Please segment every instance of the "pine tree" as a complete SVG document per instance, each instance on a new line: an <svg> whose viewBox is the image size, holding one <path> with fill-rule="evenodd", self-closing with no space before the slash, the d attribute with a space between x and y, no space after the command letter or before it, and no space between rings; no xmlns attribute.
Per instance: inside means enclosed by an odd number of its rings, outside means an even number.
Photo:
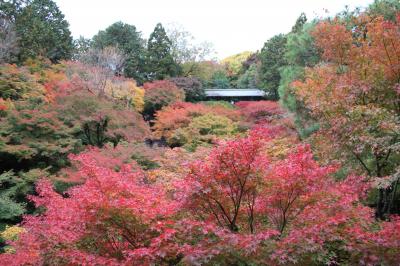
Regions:
<svg viewBox="0 0 400 266"><path fill-rule="evenodd" d="M301 31L303 29L303 25L307 22L307 18L305 13L303 11L297 19L295 24L292 28L291 32L293 33L297 33Z"/></svg>
<svg viewBox="0 0 400 266"><path fill-rule="evenodd" d="M148 41L147 62L147 71L148 79L152 80L165 79L165 78L177 76L180 72L179 65L175 62L171 53L171 42L168 37L164 28L161 23L158 23L155 28L153 32L152 32Z"/></svg>

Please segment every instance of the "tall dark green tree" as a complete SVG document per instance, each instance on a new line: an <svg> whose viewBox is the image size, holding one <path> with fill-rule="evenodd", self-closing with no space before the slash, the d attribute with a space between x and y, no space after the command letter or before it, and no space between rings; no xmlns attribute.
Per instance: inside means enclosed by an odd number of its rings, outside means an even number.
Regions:
<svg viewBox="0 0 400 266"><path fill-rule="evenodd" d="M307 18L304 12L303 11L297 19L294 26L292 28L291 33L296 33L300 32L303 28L304 24L307 22Z"/></svg>
<svg viewBox="0 0 400 266"><path fill-rule="evenodd" d="M172 44L168 37L164 28L161 23L158 23L153 31L150 36L147 47L147 76L149 80L156 80L168 78L177 76L180 72L180 68L178 64L174 61L172 54L171 48Z"/></svg>
<svg viewBox="0 0 400 266"><path fill-rule="evenodd" d="M19 47L20 51L19 56L19 61L22 62L29 58L33 58L39 56L43 56L50 59L53 63L63 59L67 59L71 58L74 46L68 22L65 20L63 15L54 1L50 0L34 0L24 8L16 17L16 29L19 40Z"/></svg>
<svg viewBox="0 0 400 266"><path fill-rule="evenodd" d="M141 32L137 31L136 27L122 22L116 22L108 27L103 31L99 31L98 34L93 37L93 47L99 49L103 49L108 46L112 46L116 47L120 50L125 54L126 58L124 65L124 74L125 76L133 78L141 84L145 79L144 69L145 61L145 43L141 36Z"/></svg>
<svg viewBox="0 0 400 266"><path fill-rule="evenodd" d="M314 46L314 38L311 36L311 32L316 24L316 22L305 23L306 19L306 18L301 15L297 20L295 25L287 36L286 50L284 55L286 63L286 65L280 68L280 76L281 78L278 91L281 103L284 106L295 115L295 120L296 126L301 137L306 137L319 127L314 121L310 119L309 112L296 98L292 92L290 84L295 80L300 80L304 78L304 73L305 67L314 67L320 60L318 49Z"/></svg>
<svg viewBox="0 0 400 266"><path fill-rule="evenodd" d="M212 79L210 83L211 84L206 84L213 88L220 89L227 89L230 87L231 87L230 81L226 74L226 72L222 70L218 70L220 71L216 71L212 76Z"/></svg>
<svg viewBox="0 0 400 266"><path fill-rule="evenodd" d="M263 47L260 53L261 68L260 73L260 81L261 79L263 89L267 91L270 99L275 100L279 100L278 89L281 77L280 74L280 68L285 65L286 65L286 61L284 55L286 51L286 46L287 38L284 34L280 34L273 37L266 42Z"/></svg>
<svg viewBox="0 0 400 266"><path fill-rule="evenodd" d="M17 15L21 12L23 8L31 2L31 0L4 0L0 1L0 16L1 18L6 19L13 23L15 22Z"/></svg>

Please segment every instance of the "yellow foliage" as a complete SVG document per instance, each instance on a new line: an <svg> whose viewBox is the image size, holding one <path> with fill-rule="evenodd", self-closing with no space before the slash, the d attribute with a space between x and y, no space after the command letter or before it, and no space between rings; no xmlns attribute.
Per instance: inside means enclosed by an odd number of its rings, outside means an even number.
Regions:
<svg viewBox="0 0 400 266"><path fill-rule="evenodd" d="M285 158L292 149L298 142L298 140L296 136L285 136L287 137L283 137L275 138L265 143L264 148L264 152L267 156L269 158L273 161L281 160Z"/></svg>
<svg viewBox="0 0 400 266"><path fill-rule="evenodd" d="M21 227L17 226L6 226L6 229L0 234L2 238L6 240L13 241L17 240L18 236L22 233L25 232L25 229Z"/></svg>
<svg viewBox="0 0 400 266"><path fill-rule="evenodd" d="M136 110L139 112L142 112L144 108L144 97L145 91L144 89L139 87L136 87L132 90L134 91L134 95L132 99L133 100L132 102L135 109Z"/></svg>
<svg viewBox="0 0 400 266"><path fill-rule="evenodd" d="M124 102L127 107L132 107L139 112L143 111L144 103L144 89L138 87L135 81L131 80L115 81L107 80L105 88L105 94L113 98Z"/></svg>
<svg viewBox="0 0 400 266"><path fill-rule="evenodd" d="M26 67L19 67L15 65L5 64L0 66L0 97L2 96L3 99L22 100L34 98L39 98L44 99L46 91L42 85L38 83L36 77L29 72Z"/></svg>
<svg viewBox="0 0 400 266"><path fill-rule="evenodd" d="M166 141L170 144L175 145L182 145L189 150L194 151L198 146L203 145L209 145L214 143L218 139L224 139L229 138L236 134L238 130L238 125L230 119L224 116L210 114L206 114L193 118L188 127L180 128L176 129L171 137Z"/></svg>
<svg viewBox="0 0 400 266"><path fill-rule="evenodd" d="M224 66L223 66L217 62L213 61L201 61L199 62L187 62L183 64L182 65L182 70L185 76L194 77L198 78L201 80L206 81L210 81L213 77L214 73L221 71L224 71Z"/></svg>
<svg viewBox="0 0 400 266"><path fill-rule="evenodd" d="M63 81L67 81L67 77L65 73L60 71L58 71L54 69L47 69L42 73L44 73L44 77L46 82L51 82L55 83Z"/></svg>
<svg viewBox="0 0 400 266"><path fill-rule="evenodd" d="M177 147L172 149L168 149L155 161L161 166L155 169L149 170L145 172L147 180L152 183L159 184L163 184L161 185L171 192L176 189L175 185L176 181L180 180L186 176L190 171L189 164L197 160L203 160L208 155L210 151L210 147L200 147L194 152L189 152L182 148Z"/></svg>
<svg viewBox="0 0 400 266"><path fill-rule="evenodd" d="M250 51L244 51L244 52L230 56L220 61L222 62L219 62L225 66L229 76L237 75L241 69L242 65L242 63L248 59L251 56L252 52Z"/></svg>
<svg viewBox="0 0 400 266"><path fill-rule="evenodd" d="M43 70L51 67L52 65L51 61L44 57L40 56L35 58L30 58L25 61L23 65L27 67L31 73L36 73L40 74Z"/></svg>

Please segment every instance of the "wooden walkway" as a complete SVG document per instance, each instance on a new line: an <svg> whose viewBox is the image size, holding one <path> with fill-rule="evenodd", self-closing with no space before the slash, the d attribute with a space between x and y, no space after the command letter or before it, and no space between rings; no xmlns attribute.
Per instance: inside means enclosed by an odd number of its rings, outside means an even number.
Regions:
<svg viewBox="0 0 400 266"><path fill-rule="evenodd" d="M232 97L236 98L241 97L262 97L266 96L266 92L258 89L206 89L205 92L206 96L211 98L212 97Z"/></svg>

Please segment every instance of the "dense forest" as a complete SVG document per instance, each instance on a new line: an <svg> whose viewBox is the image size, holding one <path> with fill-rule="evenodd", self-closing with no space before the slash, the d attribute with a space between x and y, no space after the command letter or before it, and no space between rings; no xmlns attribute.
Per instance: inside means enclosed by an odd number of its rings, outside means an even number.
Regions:
<svg viewBox="0 0 400 266"><path fill-rule="evenodd" d="M67 22L54 0L8 0L0 3L0 265L400 265L400 2L396 0L377 0L364 9L344 10L333 17L308 19L304 13L299 15L290 32L272 37L256 52L245 51L221 60L216 60L211 42L200 42L180 25L157 25L147 39L134 25L116 22L89 39L73 39ZM266 98L259 101L207 101L205 91L209 88L257 88L266 91Z"/></svg>

